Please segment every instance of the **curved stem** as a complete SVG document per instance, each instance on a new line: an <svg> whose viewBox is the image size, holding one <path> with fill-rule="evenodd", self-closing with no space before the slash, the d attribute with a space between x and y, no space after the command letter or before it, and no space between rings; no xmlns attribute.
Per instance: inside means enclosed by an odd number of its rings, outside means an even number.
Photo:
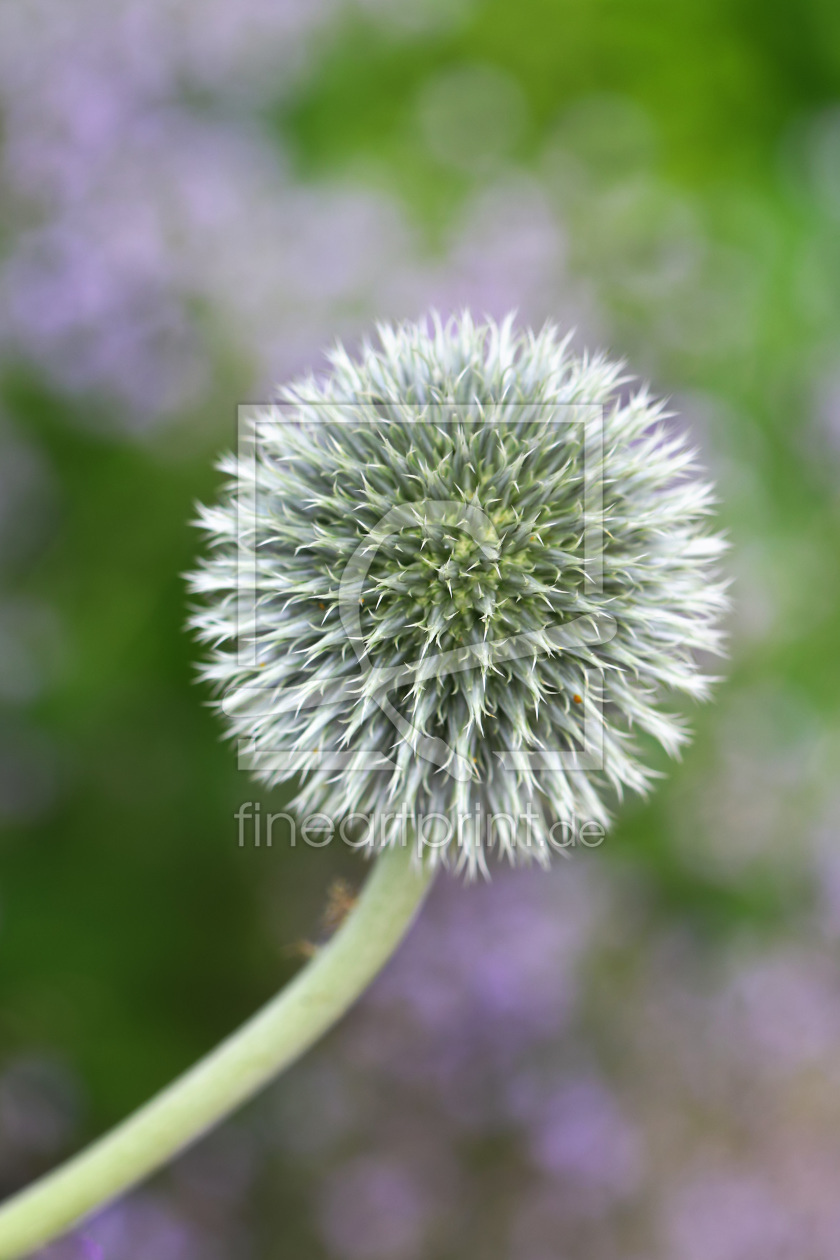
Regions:
<svg viewBox="0 0 840 1260"><path fill-rule="evenodd" d="M206 1057L105 1136L0 1206L0 1260L16 1260L56 1237L154 1171L262 1087L312 1045L356 1000L394 951L411 922L433 878L433 869L418 867L410 845L384 850L356 905L335 936L273 1000Z"/></svg>

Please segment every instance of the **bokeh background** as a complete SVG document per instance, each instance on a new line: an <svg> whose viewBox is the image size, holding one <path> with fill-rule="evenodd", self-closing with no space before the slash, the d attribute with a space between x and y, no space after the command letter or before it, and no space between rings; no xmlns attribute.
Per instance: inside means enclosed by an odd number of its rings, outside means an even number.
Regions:
<svg viewBox="0 0 840 1260"><path fill-rule="evenodd" d="M732 653L716 703L695 715L696 742L649 802L629 801L606 843L545 875L512 871L470 888L444 878L400 955L348 1020L277 1085L165 1172L72 1238L42 1253L45 1260L788 1260L835 1260L840 1253L840 492L840 10L832 0L357 0L9 0L0 7L0 696L0 955L0 1183L11 1192L165 1084L253 1010L301 965L300 940L314 938L334 878L361 883L364 864L338 849L238 849L234 809L255 796L194 682L182 577L197 551L192 505L215 492L214 458L234 440L236 403L269 398L273 382L323 363L323 349L340 336L352 345L378 319L460 309L575 327L575 346L607 347L673 402L719 484L733 582Z"/></svg>

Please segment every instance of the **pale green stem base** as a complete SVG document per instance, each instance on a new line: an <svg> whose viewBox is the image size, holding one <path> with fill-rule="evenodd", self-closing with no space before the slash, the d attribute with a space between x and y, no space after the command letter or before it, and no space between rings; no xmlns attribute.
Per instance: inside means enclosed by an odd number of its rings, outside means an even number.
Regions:
<svg viewBox="0 0 840 1260"><path fill-rule="evenodd" d="M433 870L418 868L409 845L383 851L351 914L333 938L282 992L209 1055L117 1127L59 1168L0 1206L0 1260L17 1260L59 1235L151 1173L256 1092L312 1045L354 1002L392 954L408 928L433 878Z"/></svg>

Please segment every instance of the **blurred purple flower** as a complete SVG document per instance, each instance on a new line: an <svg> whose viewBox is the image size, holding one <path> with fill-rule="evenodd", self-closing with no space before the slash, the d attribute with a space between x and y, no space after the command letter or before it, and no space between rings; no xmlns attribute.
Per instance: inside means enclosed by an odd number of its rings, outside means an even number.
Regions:
<svg viewBox="0 0 840 1260"><path fill-rule="evenodd" d="M194 1223L174 1205L147 1191L141 1191L107 1209L92 1221L81 1236L76 1235L75 1244L81 1247L84 1260L91 1256L91 1247L98 1247L103 1260L172 1260L227 1260L233 1240L228 1233L211 1232ZM54 1260L48 1248L39 1260ZM237 1260L246 1254L237 1251Z"/></svg>
<svg viewBox="0 0 840 1260"><path fill-rule="evenodd" d="M131 426L197 404L210 386L212 346L219 334L252 373L257 391L311 365L326 337L357 335L371 315L404 317L434 304L445 310L471 304L493 315L517 306L525 319L580 323L579 311L568 306L562 233L539 184L519 176L481 192L466 208L439 262L427 255L393 197L360 188L300 185L290 176L276 137L266 134L255 108L289 90L309 56L310 35L342 7L339 1L245 0L233 21L223 0L148 7L131 0L81 0L71 11L35 1L0 13L0 101L5 109L3 175L9 191L13 231L0 279L0 349L28 358L63 390L101 393L119 405ZM213 93L214 112L192 107L184 90L192 85Z"/></svg>
<svg viewBox="0 0 840 1260"><path fill-rule="evenodd" d="M806 1231L773 1187L753 1175L719 1169L677 1191L668 1205L666 1224L666 1253L671 1260L803 1260L811 1255Z"/></svg>
<svg viewBox="0 0 840 1260"><path fill-rule="evenodd" d="M439 881L410 940L365 999L362 1016L347 1029L346 1044L350 1061L389 1080L425 1090L449 1123L485 1127L502 1111L507 1079L519 1060L568 1026L576 1001L578 964L595 931L599 915L598 898L583 869L552 872L500 870L491 882L466 889L449 880Z"/></svg>
<svg viewBox="0 0 840 1260"><path fill-rule="evenodd" d="M602 1083L592 1079L565 1081L555 1093L542 1093L533 1098L533 1113L527 1117L530 1133L530 1149L533 1160L543 1172L556 1178L575 1194L590 1198L596 1210L601 1209L612 1199L624 1198L638 1189L642 1170L641 1148L638 1134L622 1113L613 1095Z"/></svg>
<svg viewBox="0 0 840 1260"><path fill-rule="evenodd" d="M772 952L766 952L748 962L740 963L721 997L720 1016L722 1023L720 1035L752 1059L756 1058L765 1070L796 1070L824 1058L834 1058L840 1039L840 976L833 961L825 955L796 946L785 948L777 945Z"/></svg>
<svg viewBox="0 0 840 1260"><path fill-rule="evenodd" d="M360 1157L339 1169L328 1178L322 1190L321 1224L325 1238L334 1254L349 1260L410 1260L424 1253L426 1234L434 1212L427 1193L411 1170L395 1158Z"/></svg>

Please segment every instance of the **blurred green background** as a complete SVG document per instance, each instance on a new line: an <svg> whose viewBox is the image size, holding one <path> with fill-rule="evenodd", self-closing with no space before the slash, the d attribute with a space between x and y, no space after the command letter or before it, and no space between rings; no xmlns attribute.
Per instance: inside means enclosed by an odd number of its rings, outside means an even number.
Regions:
<svg viewBox="0 0 840 1260"><path fill-rule="evenodd" d="M0 935L0 1177L9 1191L139 1103L244 1018L301 964L294 943L315 934L331 878L360 882L364 870L345 851L238 849L234 810L257 797L196 686L182 575L197 554L194 503L215 494L214 458L235 440L236 404L268 397L273 382L323 364L323 350L339 336L352 346L381 318L416 318L431 306L575 327L575 347L607 348L673 403L718 483L734 581L730 660L716 703L695 715L696 741L650 802L627 802L606 844L548 879L553 901L529 879L507 881L522 916L500 912L489 890L446 888L439 896L440 935L478 914L474 946L508 927L514 959L544 948L535 924L575 920L567 901L589 906L590 935L575 948L570 1013L490 1070L499 1031L464 975L463 1009L477 1030L469 1074L490 1082L466 1130L417 1124L448 1027L426 1021L426 1059L375 1104L381 1069L352 1039L390 1044L400 990L370 1001L315 1059L186 1162L90 1232L107 1257L475 1257L713 1260L833 1259L839 1252L840 873L840 578L840 9L826 0L756 4L754 0L439 2L136 0L12 1L0 11L0 108L3 116L0 239ZM540 1078L550 1063L563 1158L498 1083ZM344 1100L339 1137L284 1147L274 1129L304 1133L330 1089ZM625 1181L604 1179L598 1140L634 1152ZM388 1163L406 1146L406 1184L375 1181L369 1160ZM421 1149L445 1185L411 1168ZM624 1118L621 1139L603 1117L614 1103Z"/></svg>

